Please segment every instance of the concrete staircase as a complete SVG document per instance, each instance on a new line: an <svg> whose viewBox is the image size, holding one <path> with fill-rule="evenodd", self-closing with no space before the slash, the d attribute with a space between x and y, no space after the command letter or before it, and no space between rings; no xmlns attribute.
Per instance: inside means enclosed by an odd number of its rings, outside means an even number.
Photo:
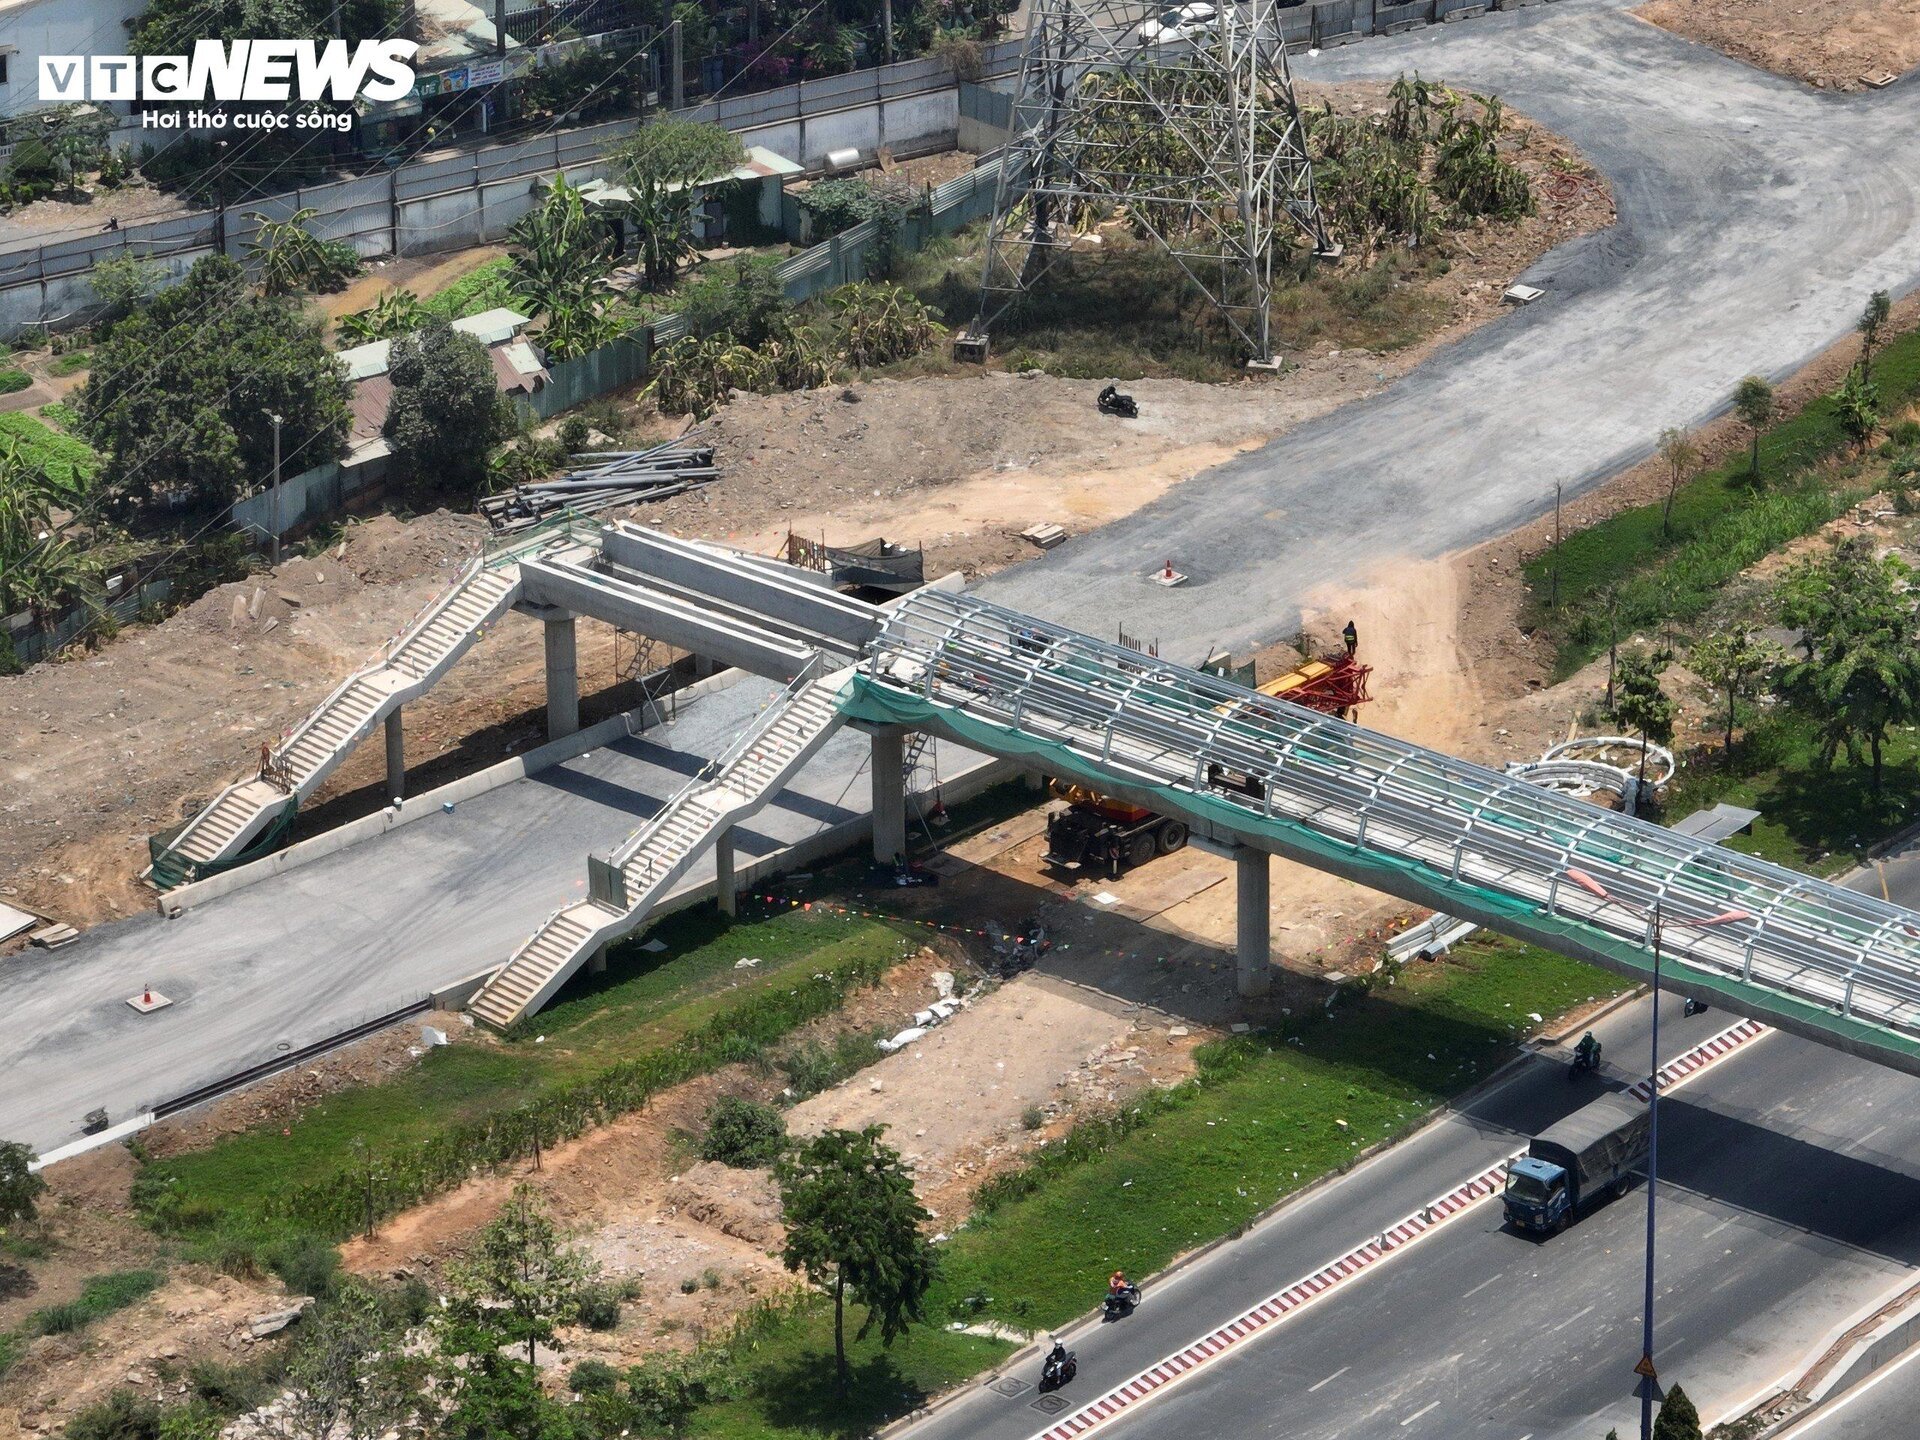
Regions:
<svg viewBox="0 0 1920 1440"><path fill-rule="evenodd" d="M539 1010L600 947L638 928L723 830L759 811L775 797L841 725L837 697L852 673L846 668L821 677L818 656L764 712L742 739L708 766L612 855L593 880L594 898L558 909L475 997L470 1007L478 1021L498 1031Z"/></svg>
<svg viewBox="0 0 1920 1440"><path fill-rule="evenodd" d="M166 867L155 864L156 883L179 883L233 858L290 802L308 798L356 745L397 708L423 693L472 645L484 628L503 616L520 597L521 583L517 563L488 565L478 559L369 665L348 678L272 751L277 779L247 778L227 787L173 840Z"/></svg>

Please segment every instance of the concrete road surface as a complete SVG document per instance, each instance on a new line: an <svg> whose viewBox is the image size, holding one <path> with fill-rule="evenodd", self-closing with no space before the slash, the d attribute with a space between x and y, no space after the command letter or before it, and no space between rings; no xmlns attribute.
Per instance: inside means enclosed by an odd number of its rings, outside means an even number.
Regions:
<svg viewBox="0 0 1920 1440"><path fill-rule="evenodd" d="M1498 91L1567 136L1608 173L1620 201L1620 225L1550 256L1528 276L1548 298L1447 350L1398 384L1176 489L1142 513L983 584L982 593L1103 634L1116 622L1161 639L1166 655L1195 659L1210 641L1244 647L1291 633L1300 600L1316 586L1359 580L1380 554L1433 554L1497 531L1541 508L1557 477L1581 484L1643 450L1662 426L1707 413L1746 371L1783 372L1843 332L1869 288L1907 289L1920 272L1920 146L1912 146L1920 93L1910 81L1873 97L1828 97L1771 79L1632 20L1615 0L1563 0L1558 4L1360 45L1302 63L1312 77L1388 76L1405 67ZM612 842L675 789L698 756L721 749L763 692L745 684L691 717L661 759L644 743L601 753L199 910L177 923L134 920L92 932L76 946L0 967L0 1135L48 1147L73 1138L81 1114L98 1104L119 1115L338 1028L504 959L550 911L580 893L586 850ZM859 741L846 739L814 762L801 787L762 822L768 835L788 835L865 804ZM118 1000L148 982L179 997L175 1009L137 1026ZM1196 578L1183 590L1158 591L1143 576L1169 554Z"/></svg>
<svg viewBox="0 0 1920 1440"><path fill-rule="evenodd" d="M1890 1440L1913 1433L1920 1423L1920 1346L1778 1434L1778 1440Z"/></svg>

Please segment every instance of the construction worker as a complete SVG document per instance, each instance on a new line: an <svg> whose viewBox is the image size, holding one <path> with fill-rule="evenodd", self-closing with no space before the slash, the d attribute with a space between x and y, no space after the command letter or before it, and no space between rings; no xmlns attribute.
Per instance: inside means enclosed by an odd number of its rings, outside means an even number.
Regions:
<svg viewBox="0 0 1920 1440"><path fill-rule="evenodd" d="M1357 650L1357 627L1351 618L1346 624L1342 632L1348 658L1353 658Z"/></svg>

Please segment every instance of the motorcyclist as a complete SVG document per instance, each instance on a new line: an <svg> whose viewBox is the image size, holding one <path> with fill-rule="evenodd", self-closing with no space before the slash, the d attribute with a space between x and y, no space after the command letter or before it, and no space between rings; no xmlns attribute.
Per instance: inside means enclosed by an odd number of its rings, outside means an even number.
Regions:
<svg viewBox="0 0 1920 1440"><path fill-rule="evenodd" d="M1122 1297L1129 1288L1127 1278L1123 1270L1117 1269L1109 1276L1109 1299L1115 1299Z"/></svg>
<svg viewBox="0 0 1920 1440"><path fill-rule="evenodd" d="M1054 1335L1052 1348L1046 1356L1045 1365L1049 1369L1060 1366L1066 1360L1068 1353L1064 1344L1058 1337Z"/></svg>
<svg viewBox="0 0 1920 1440"><path fill-rule="evenodd" d="M1591 1031L1587 1031L1579 1043L1575 1051L1577 1063L1592 1070L1598 1066L1602 1046Z"/></svg>

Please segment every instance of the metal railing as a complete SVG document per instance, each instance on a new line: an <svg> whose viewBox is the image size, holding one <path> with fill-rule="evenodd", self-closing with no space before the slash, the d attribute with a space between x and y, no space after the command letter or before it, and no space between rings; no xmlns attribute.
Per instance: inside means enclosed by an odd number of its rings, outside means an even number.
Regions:
<svg viewBox="0 0 1920 1440"><path fill-rule="evenodd" d="M1212 676L1130 652L967 596L923 590L893 614L864 662L869 678L986 723L1064 746L1117 781L1189 792L1240 811L1236 825L1255 835L1299 826L1376 866L1420 870L1429 886L1478 889L1637 947L1650 947L1657 906L1668 954L1707 973L1766 989L1804 1005L1920 1038L1920 915L1843 888L1264 696Z"/></svg>

